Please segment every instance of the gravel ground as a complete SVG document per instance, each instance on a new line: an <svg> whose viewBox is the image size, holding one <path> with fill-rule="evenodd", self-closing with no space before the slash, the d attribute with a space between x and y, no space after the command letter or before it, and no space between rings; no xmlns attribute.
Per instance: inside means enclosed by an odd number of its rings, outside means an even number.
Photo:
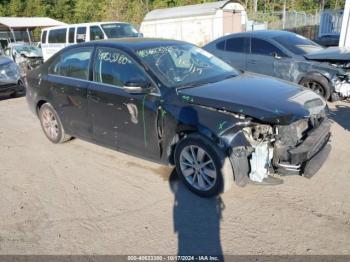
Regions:
<svg viewBox="0 0 350 262"><path fill-rule="evenodd" d="M177 254L177 252L231 254L350 254L350 103L340 102L331 105L332 131L332 152L320 171L311 179L295 176L285 177L283 186L258 186L250 185L244 188L234 187L218 199L202 199L187 191L170 168L162 166L76 139L61 145L51 144L45 137L35 116L29 112L24 98L0 100L0 254Z"/></svg>

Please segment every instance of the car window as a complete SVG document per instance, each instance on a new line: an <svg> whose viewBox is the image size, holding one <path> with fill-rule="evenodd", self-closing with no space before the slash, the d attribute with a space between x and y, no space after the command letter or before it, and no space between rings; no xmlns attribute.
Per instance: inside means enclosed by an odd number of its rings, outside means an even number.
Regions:
<svg viewBox="0 0 350 262"><path fill-rule="evenodd" d="M220 50L225 50L225 46L226 40L222 40L224 41L221 41L216 44L216 48Z"/></svg>
<svg viewBox="0 0 350 262"><path fill-rule="evenodd" d="M274 37L274 40L278 42L281 45L293 53L297 55L304 55L310 52L318 51L323 49L323 47L322 47L316 43L302 36L295 34L291 34L287 35L283 35L276 37Z"/></svg>
<svg viewBox="0 0 350 262"><path fill-rule="evenodd" d="M43 31L41 41L42 44L46 43L46 41L47 31Z"/></svg>
<svg viewBox="0 0 350 262"><path fill-rule="evenodd" d="M68 43L74 43L75 28L69 28L69 30Z"/></svg>
<svg viewBox="0 0 350 262"><path fill-rule="evenodd" d="M164 45L152 47L148 47L136 50L137 55L167 87L173 88L184 87L190 85L196 85L211 82L220 81L228 77L233 77L238 75L239 73L223 61L217 58L213 55L204 50L189 44L174 44L170 45Z"/></svg>
<svg viewBox="0 0 350 262"><path fill-rule="evenodd" d="M88 80L89 76L89 66L92 52L93 48L88 47L84 48L79 48L70 50L62 54L57 58L53 62L49 67L49 73L52 74L69 77L85 80Z"/></svg>
<svg viewBox="0 0 350 262"><path fill-rule="evenodd" d="M65 28L63 29L57 29L49 31L49 35L48 42L51 43L66 43L66 35L67 29Z"/></svg>
<svg viewBox="0 0 350 262"><path fill-rule="evenodd" d="M253 54L257 54L262 55L271 56L275 53L282 57L286 57L285 56L281 50L270 43L264 40L256 38L252 38L251 41L251 53Z"/></svg>
<svg viewBox="0 0 350 262"><path fill-rule="evenodd" d="M226 40L226 51L235 52L243 53L245 49L245 39L241 37L237 37L239 38L231 38Z"/></svg>
<svg viewBox="0 0 350 262"><path fill-rule="evenodd" d="M77 28L76 41L78 43L85 42L86 40L86 27L79 27Z"/></svg>
<svg viewBox="0 0 350 262"><path fill-rule="evenodd" d="M142 69L128 56L122 52L116 49L112 48L97 48L95 56L94 71L94 81L96 82L108 84L121 87L125 85L128 82L141 82L146 81L146 76Z"/></svg>
<svg viewBox="0 0 350 262"><path fill-rule="evenodd" d="M102 24L101 26L108 38L113 38L132 37L138 37L139 35L138 31L130 24L118 23L109 23L107 24Z"/></svg>
<svg viewBox="0 0 350 262"><path fill-rule="evenodd" d="M90 29L90 39L91 41L95 40L99 40L104 39L104 35L100 27L98 26L91 26Z"/></svg>

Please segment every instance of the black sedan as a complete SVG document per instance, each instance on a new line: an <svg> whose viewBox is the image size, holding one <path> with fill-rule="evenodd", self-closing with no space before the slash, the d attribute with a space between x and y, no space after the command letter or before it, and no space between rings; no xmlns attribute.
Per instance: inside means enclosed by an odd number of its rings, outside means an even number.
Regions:
<svg viewBox="0 0 350 262"><path fill-rule="evenodd" d="M350 97L350 54L348 50L337 48L332 48L326 49L312 41L304 37L287 31L269 30L262 30L229 35L217 39L205 46L204 49L217 56L233 66L239 69L279 78L300 84L316 92L322 96L327 100L335 100Z"/></svg>
<svg viewBox="0 0 350 262"><path fill-rule="evenodd" d="M175 165L178 174L192 191L202 196L213 196L227 190L234 181L242 186L248 183L281 183L281 179L268 175L273 173L302 175L309 177L314 174L324 161L329 151L328 141L330 134L330 126L326 116L326 103L321 97L309 90L271 78L246 73L242 74L206 51L184 42L152 39L125 39L85 43L65 48L50 59L41 67L29 73L26 80L28 86L27 99L31 110L38 115L43 130L48 139L54 143L61 143L75 137L90 141L160 163Z"/></svg>

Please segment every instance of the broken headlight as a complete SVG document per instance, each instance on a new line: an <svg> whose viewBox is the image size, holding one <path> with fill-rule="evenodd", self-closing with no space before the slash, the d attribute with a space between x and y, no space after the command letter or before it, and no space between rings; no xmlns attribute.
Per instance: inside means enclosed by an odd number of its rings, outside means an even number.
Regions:
<svg viewBox="0 0 350 262"><path fill-rule="evenodd" d="M252 142L252 140L255 142L261 142L265 141L270 140L272 139L274 134L273 129L271 126L262 124L257 124L252 126L244 128L244 132L245 132L247 138Z"/></svg>
<svg viewBox="0 0 350 262"><path fill-rule="evenodd" d="M0 80L11 81L13 80L16 82L20 75L19 70L17 66L14 62L9 62L11 63L8 63L0 65Z"/></svg>
<svg viewBox="0 0 350 262"><path fill-rule="evenodd" d="M347 70L350 69L350 62L344 62L346 63L342 62L337 62L339 63L332 63L331 65L336 67L339 68Z"/></svg>

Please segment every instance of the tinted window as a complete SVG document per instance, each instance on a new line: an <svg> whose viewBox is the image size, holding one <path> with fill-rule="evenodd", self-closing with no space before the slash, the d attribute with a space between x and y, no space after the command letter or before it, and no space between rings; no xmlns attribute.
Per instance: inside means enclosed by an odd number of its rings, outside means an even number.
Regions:
<svg viewBox="0 0 350 262"><path fill-rule="evenodd" d="M89 72L89 64L93 48L79 48L77 49L70 50L64 53L53 61L49 68L49 73L52 74L69 77L85 80L88 80Z"/></svg>
<svg viewBox="0 0 350 262"><path fill-rule="evenodd" d="M225 41L222 41L216 44L216 48L220 50L225 50L225 42L227 41L223 40Z"/></svg>
<svg viewBox="0 0 350 262"><path fill-rule="evenodd" d="M104 35L102 31L99 26L91 26L90 29L90 41L97 40L99 40L104 39Z"/></svg>
<svg viewBox="0 0 350 262"><path fill-rule="evenodd" d="M46 43L46 41L47 31L43 31L41 41L41 43Z"/></svg>
<svg viewBox="0 0 350 262"><path fill-rule="evenodd" d="M128 56L121 52L115 49L111 48L98 48L96 52L95 62L94 69L94 81L101 83L109 84L122 87L125 83L134 81L139 82L145 80L145 74Z"/></svg>
<svg viewBox="0 0 350 262"><path fill-rule="evenodd" d="M317 51L323 49L323 48L314 42L302 36L295 34L290 34L286 35L282 35L274 38L277 42L293 53L297 55L303 55L313 51Z"/></svg>
<svg viewBox="0 0 350 262"><path fill-rule="evenodd" d="M266 41L260 39L254 38L252 38L251 41L251 53L256 54L271 56L275 53L276 53L280 56L285 56L278 48Z"/></svg>
<svg viewBox="0 0 350 262"><path fill-rule="evenodd" d="M75 28L69 28L69 36L68 43L74 43Z"/></svg>
<svg viewBox="0 0 350 262"><path fill-rule="evenodd" d="M56 30L51 30L49 33L49 37L48 42L51 43L66 43L66 33L67 29L54 29Z"/></svg>
<svg viewBox="0 0 350 262"><path fill-rule="evenodd" d="M238 52L243 53L245 49L244 48L245 42L244 38L231 38L226 40L226 50L232 52Z"/></svg>
<svg viewBox="0 0 350 262"><path fill-rule="evenodd" d="M77 30L76 38L76 42L78 43L85 42L86 40L86 27L79 27Z"/></svg>

